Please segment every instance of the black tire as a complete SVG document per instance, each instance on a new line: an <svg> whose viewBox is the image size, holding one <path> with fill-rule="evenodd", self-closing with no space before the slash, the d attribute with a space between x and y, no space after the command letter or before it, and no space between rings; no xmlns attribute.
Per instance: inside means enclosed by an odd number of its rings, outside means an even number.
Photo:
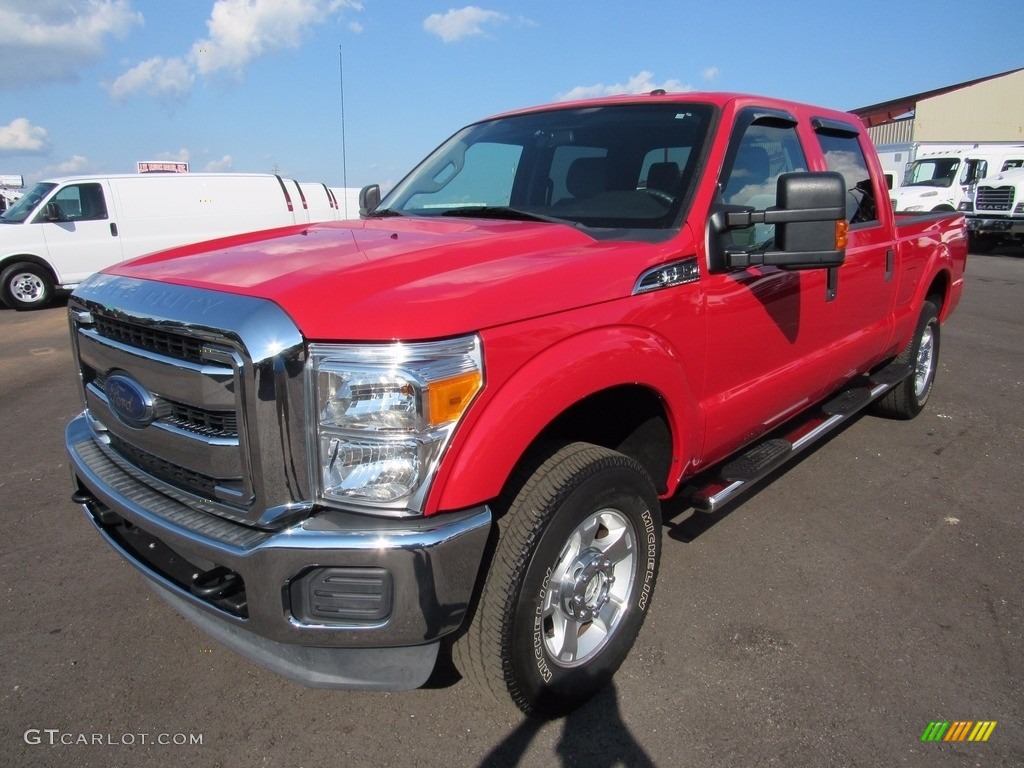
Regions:
<svg viewBox="0 0 1024 768"><path fill-rule="evenodd" d="M906 420L916 417L925 407L932 389L938 365L940 342L940 325L938 319L939 309L932 301L926 301L923 306L913 338L907 348L898 356L897 361L911 365L913 370L911 375L874 403L873 411L878 415L890 418Z"/></svg>
<svg viewBox="0 0 1024 768"><path fill-rule="evenodd" d="M661 511L653 483L641 465L620 453L590 444L574 443L554 452L510 496L507 513L499 520L499 540L471 625L453 647L453 659L464 676L505 703L510 699L526 714L545 717L560 716L577 707L607 684L628 654L649 610L660 557Z"/></svg>
<svg viewBox="0 0 1024 768"><path fill-rule="evenodd" d="M18 310L30 310L43 308L51 302L54 292L54 284L51 276L45 268L29 262L11 264L0 273L0 299L9 306Z"/></svg>

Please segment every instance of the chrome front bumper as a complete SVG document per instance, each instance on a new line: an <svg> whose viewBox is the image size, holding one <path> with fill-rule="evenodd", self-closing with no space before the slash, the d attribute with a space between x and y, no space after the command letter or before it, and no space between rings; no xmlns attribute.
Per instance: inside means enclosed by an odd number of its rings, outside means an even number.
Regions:
<svg viewBox="0 0 1024 768"><path fill-rule="evenodd" d="M427 518L383 518L326 510L280 531L266 531L205 514L151 488L100 448L84 414L69 423L65 439L78 500L102 536L146 577L156 591L187 617L230 648L282 674L310 686L399 690L420 686L431 673L440 639L462 625L477 577L492 522L490 509L483 507ZM313 619L295 604L309 574L321 571L346 572L361 574L368 571L385 575L389 590L387 610L364 621L349 617L340 621ZM236 581L233 592L207 594L212 574Z"/></svg>

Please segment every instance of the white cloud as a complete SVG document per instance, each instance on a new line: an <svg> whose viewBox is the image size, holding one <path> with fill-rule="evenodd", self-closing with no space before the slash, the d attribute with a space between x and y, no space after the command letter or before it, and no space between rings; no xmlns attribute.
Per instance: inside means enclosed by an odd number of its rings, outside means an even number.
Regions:
<svg viewBox="0 0 1024 768"><path fill-rule="evenodd" d="M204 172L209 172L213 173L218 172L227 172L233 170L234 165L232 155L225 155L219 160L214 160L209 162L204 168Z"/></svg>
<svg viewBox="0 0 1024 768"><path fill-rule="evenodd" d="M191 155L190 151L186 148L182 148L175 153L173 152L165 152L159 153L155 156L154 160L162 160L170 162L189 162Z"/></svg>
<svg viewBox="0 0 1024 768"><path fill-rule="evenodd" d="M720 75L719 67L714 67L709 67L703 70L701 74L702 78L705 82L712 83L716 82Z"/></svg>
<svg viewBox="0 0 1024 768"><path fill-rule="evenodd" d="M299 47L310 30L344 11L362 11L362 4L353 0L216 0L206 23L208 36L196 40L186 54L174 57L155 56L136 65L119 76L108 88L113 98L122 100L142 93L165 103L180 101L187 97L198 75L204 77L222 73L242 78L246 66L253 60L273 51Z"/></svg>
<svg viewBox="0 0 1024 768"><path fill-rule="evenodd" d="M199 74L205 75L224 70L240 75L247 64L254 59L278 49L299 47L308 29L321 24L344 8L361 9L361 4L334 0L216 0L207 24L209 36L194 43L188 57Z"/></svg>
<svg viewBox="0 0 1024 768"><path fill-rule="evenodd" d="M180 102L188 96L195 78L194 74L184 60L177 58L166 59L158 56L142 62L118 77L108 88L111 96L118 101L122 101L138 93L144 93L159 101L166 103Z"/></svg>
<svg viewBox="0 0 1024 768"><path fill-rule="evenodd" d="M50 146L48 131L42 127L32 125L27 118L16 118L6 125L0 125L0 155L44 155L48 153Z"/></svg>
<svg viewBox="0 0 1024 768"><path fill-rule="evenodd" d="M63 162L55 165L47 166L40 170L37 175L40 178L44 178L77 174L85 172L91 172L99 170L98 166L90 161L84 156L80 155L76 155Z"/></svg>
<svg viewBox="0 0 1024 768"><path fill-rule="evenodd" d="M475 6L469 6L461 9L453 9L444 14L433 14L423 21L423 26L426 31L437 35L446 43L452 43L466 37L484 35L484 25L497 24L507 21L508 17L500 12L485 10Z"/></svg>
<svg viewBox="0 0 1024 768"><path fill-rule="evenodd" d="M565 101L615 95L648 93L657 89L662 89L668 92L690 91L694 88L675 79L670 79L660 84L653 81L654 73L647 71L642 71L624 83L610 85L602 84L596 84L588 86L576 86L566 93L558 95L559 100Z"/></svg>
<svg viewBox="0 0 1024 768"><path fill-rule="evenodd" d="M124 38L133 26L143 24L142 14L132 10L130 0L5 0L0 7L0 49L3 53L3 75L0 79L0 89L12 89L52 81L76 82L81 69L101 59L104 54L104 40L110 36Z"/></svg>

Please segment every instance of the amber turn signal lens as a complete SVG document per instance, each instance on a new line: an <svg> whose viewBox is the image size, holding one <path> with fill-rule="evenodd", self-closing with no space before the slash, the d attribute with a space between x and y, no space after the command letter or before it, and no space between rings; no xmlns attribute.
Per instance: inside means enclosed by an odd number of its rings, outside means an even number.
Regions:
<svg viewBox="0 0 1024 768"><path fill-rule="evenodd" d="M836 250L843 250L847 247L848 239L849 223L845 220L840 219L836 223L836 236L835 240L836 246Z"/></svg>

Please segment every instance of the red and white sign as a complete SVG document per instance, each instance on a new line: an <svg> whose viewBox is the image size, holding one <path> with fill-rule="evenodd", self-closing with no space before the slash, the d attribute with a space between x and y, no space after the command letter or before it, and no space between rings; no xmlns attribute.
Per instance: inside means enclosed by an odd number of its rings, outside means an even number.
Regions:
<svg viewBox="0 0 1024 768"><path fill-rule="evenodd" d="M137 163L138 173L189 173L189 167L187 162L171 161L141 161Z"/></svg>

